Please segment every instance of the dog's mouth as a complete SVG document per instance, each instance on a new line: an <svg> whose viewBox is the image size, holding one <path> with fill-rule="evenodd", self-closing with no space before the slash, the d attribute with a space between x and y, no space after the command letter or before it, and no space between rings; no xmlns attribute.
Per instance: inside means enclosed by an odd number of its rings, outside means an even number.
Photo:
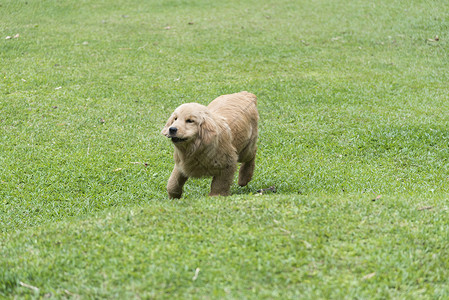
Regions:
<svg viewBox="0 0 449 300"><path fill-rule="evenodd" d="M175 143L179 143L183 142L187 140L187 138L171 137L172 136L168 137L171 138L172 142Z"/></svg>

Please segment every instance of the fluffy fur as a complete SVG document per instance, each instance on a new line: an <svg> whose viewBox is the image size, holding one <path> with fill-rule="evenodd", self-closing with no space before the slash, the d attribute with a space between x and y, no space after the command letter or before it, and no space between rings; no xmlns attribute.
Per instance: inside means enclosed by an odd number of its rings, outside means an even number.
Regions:
<svg viewBox="0 0 449 300"><path fill-rule="evenodd" d="M175 166L166 186L170 198L180 198L182 194L184 185L189 177L198 177L209 176L213 177L210 194L211 196L218 195L226 196L230 194L230 189L237 166L237 162L241 162L238 182L239 186L245 186L252 178L255 165L256 145L258 130L257 126L258 122L257 99L255 95L247 92L242 92L233 94L220 96L211 102L207 107L196 103L189 103L179 106L170 117L162 131L163 135L171 139L174 145L174 154Z"/></svg>

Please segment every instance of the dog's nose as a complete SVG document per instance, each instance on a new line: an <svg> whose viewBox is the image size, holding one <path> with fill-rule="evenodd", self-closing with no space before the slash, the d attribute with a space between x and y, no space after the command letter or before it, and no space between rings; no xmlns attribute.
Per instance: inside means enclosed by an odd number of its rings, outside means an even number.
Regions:
<svg viewBox="0 0 449 300"><path fill-rule="evenodd" d="M178 129L175 127L170 127L169 129L169 133L172 135L176 134Z"/></svg>

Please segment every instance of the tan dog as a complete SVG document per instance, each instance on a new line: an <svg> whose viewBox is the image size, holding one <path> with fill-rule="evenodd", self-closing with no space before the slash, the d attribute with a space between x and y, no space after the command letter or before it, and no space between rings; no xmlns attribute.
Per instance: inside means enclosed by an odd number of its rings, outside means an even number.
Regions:
<svg viewBox="0 0 449 300"><path fill-rule="evenodd" d="M209 176L213 177L210 194L211 196L218 195L226 196L230 194L230 189L237 166L237 162L241 162L238 182L239 186L245 186L252 178L255 165L256 145L258 130L257 126L258 122L257 99L255 95L247 92L242 92L233 94L220 96L211 102L207 107L196 103L188 103L180 106L172 113L161 133L171 139L175 147L174 157L175 165L167 185L168 194L170 198L180 198L182 194L184 185L189 177L200 177Z"/></svg>

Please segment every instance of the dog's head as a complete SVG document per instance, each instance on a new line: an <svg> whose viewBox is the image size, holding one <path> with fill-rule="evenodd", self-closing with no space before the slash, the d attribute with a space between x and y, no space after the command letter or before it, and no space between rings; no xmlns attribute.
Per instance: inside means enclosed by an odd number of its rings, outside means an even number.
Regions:
<svg viewBox="0 0 449 300"><path fill-rule="evenodd" d="M195 103L188 103L180 106L175 110L168 120L161 133L172 140L175 145L182 145L194 142L197 143L209 144L217 133L217 126L214 121L212 116L205 106Z"/></svg>

